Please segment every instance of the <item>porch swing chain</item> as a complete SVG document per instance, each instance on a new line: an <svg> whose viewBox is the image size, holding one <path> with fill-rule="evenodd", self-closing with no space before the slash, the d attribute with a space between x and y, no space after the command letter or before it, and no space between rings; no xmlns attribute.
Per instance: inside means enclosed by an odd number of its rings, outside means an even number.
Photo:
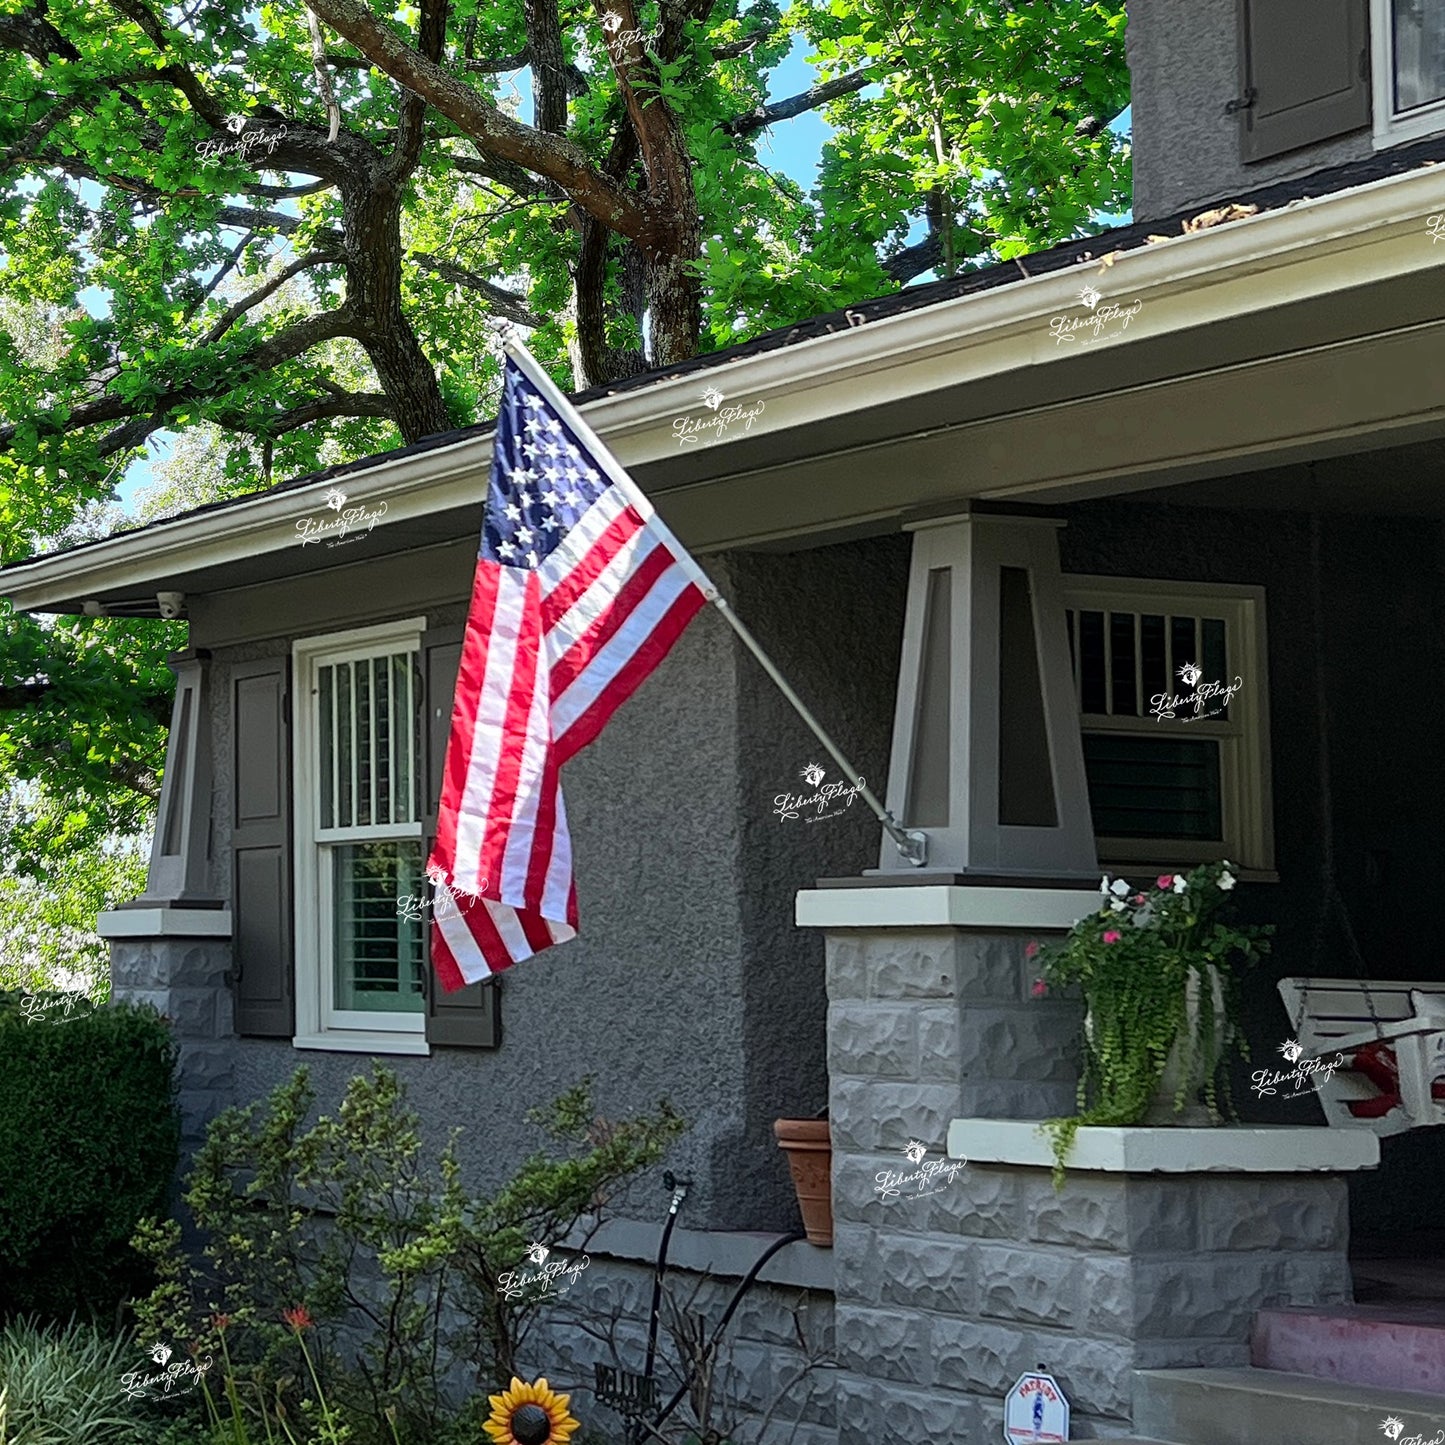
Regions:
<svg viewBox="0 0 1445 1445"><path fill-rule="evenodd" d="M1317 510L1311 514L1310 534L1311 552L1311 597L1315 694L1319 730L1318 759L1318 794L1321 806L1321 855L1322 901L1317 917L1311 957L1321 960L1323 935L1331 909L1337 911L1359 976L1376 1037L1381 1037L1382 1022L1375 1007L1366 965L1345 902L1336 882L1327 702L1322 646L1323 628L1321 546L1321 518ZM1296 1041L1301 1031L1312 980L1306 976L1300 993L1297 1018L1292 1019ZM1307 464L1313 480L1313 463Z"/></svg>

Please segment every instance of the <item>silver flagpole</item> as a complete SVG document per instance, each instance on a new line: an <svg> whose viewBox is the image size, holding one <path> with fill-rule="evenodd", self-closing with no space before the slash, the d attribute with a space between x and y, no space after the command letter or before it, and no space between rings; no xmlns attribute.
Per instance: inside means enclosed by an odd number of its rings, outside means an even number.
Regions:
<svg viewBox="0 0 1445 1445"><path fill-rule="evenodd" d="M739 619L715 585L657 515L651 503L519 339L510 324L500 324L506 352L602 464L603 470L660 538L709 601L713 603L846 777L857 780L857 791L891 837L902 857L915 867L925 866L927 859L927 836L921 831L905 829L896 822L773 663L746 625Z"/></svg>

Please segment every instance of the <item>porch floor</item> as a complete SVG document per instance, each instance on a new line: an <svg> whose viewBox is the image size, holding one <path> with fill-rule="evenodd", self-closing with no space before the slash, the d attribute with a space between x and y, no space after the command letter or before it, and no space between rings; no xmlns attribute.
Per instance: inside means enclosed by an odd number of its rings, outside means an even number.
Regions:
<svg viewBox="0 0 1445 1445"><path fill-rule="evenodd" d="M1357 1304L1364 1305L1422 1302L1434 1302L1445 1324L1445 1230L1425 1230L1406 1234L1383 1236L1356 1236L1351 1245L1350 1262ZM1418 1312L1411 1307L1412 1317Z"/></svg>

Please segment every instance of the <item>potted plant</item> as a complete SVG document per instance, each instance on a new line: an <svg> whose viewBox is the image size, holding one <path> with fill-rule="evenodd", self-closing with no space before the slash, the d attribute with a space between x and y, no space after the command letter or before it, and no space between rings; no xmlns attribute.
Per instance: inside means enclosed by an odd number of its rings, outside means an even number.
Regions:
<svg viewBox="0 0 1445 1445"><path fill-rule="evenodd" d="M1034 985L1035 996L1077 985L1086 1003L1081 1035L1082 1065L1076 1115L1044 1122L1055 1156L1055 1182L1058 1186L1077 1129L1085 1125L1192 1124L1220 1122L1217 1072L1231 1045L1244 1054L1238 987L1240 972L1263 956L1272 927L1230 924L1222 920L1236 879L1227 860L1182 873L1159 875L1152 887L1136 888L1122 879L1102 878L1100 909L1077 922L1064 941L1031 951L1042 959L1042 976Z"/></svg>
<svg viewBox="0 0 1445 1445"><path fill-rule="evenodd" d="M780 1118L774 1124L775 1139L787 1157L808 1242L823 1247L832 1247L833 1227L831 1201L831 1136L825 1109L812 1119Z"/></svg>

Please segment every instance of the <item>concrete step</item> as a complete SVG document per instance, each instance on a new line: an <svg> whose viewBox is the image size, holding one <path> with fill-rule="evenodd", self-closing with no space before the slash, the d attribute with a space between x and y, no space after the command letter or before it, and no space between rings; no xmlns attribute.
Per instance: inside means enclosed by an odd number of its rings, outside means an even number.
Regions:
<svg viewBox="0 0 1445 1445"><path fill-rule="evenodd" d="M1134 1428L1146 1435L1187 1445L1362 1445L1381 1445L1383 1422L1393 1417L1403 1423L1396 1445L1436 1445L1445 1440L1445 1396L1320 1379L1310 1375L1272 1370L1203 1368L1135 1371Z"/></svg>
<svg viewBox="0 0 1445 1445"><path fill-rule="evenodd" d="M1298 1309L1265 1309L1256 1316L1251 1343L1251 1362L1256 1368L1297 1373L1337 1381L1445 1396L1445 1304L1403 1301L1398 1303Z"/></svg>

